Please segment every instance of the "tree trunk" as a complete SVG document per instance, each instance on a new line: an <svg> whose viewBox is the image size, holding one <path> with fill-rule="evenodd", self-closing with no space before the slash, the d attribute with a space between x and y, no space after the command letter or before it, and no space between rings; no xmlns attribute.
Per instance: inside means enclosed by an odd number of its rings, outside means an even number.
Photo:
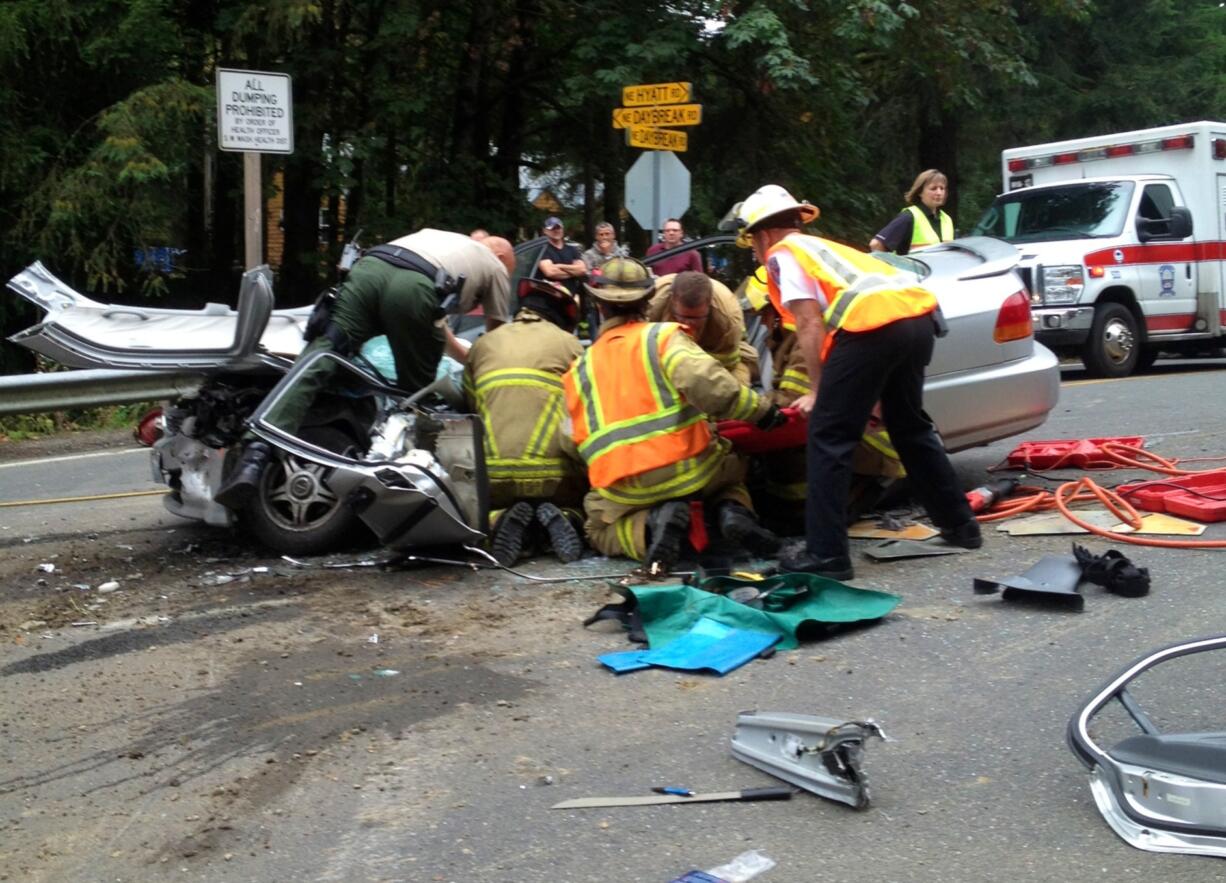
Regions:
<svg viewBox="0 0 1226 883"><path fill-rule="evenodd" d="M284 238L284 248L278 286L278 306L309 304L315 297L320 286L319 219L321 193L313 181L315 159L298 154L287 158L284 174L283 216L281 222Z"/></svg>

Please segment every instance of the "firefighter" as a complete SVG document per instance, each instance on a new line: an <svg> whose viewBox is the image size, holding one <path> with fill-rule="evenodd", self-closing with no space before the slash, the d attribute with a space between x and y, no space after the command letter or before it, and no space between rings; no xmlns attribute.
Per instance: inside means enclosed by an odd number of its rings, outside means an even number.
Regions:
<svg viewBox="0 0 1226 883"><path fill-rule="evenodd" d="M795 316L798 340L814 390L795 400L797 409L808 415L806 547L781 559L784 569L811 572L842 580L853 577L846 527L852 457L875 405L880 400L883 420L910 479L911 487L948 543L974 549L982 545L980 531L935 429L922 407L924 370L932 355L938 315L936 298L913 275L849 247L803 233L801 226L816 217L816 207L798 201L779 185L765 185L749 196L737 211L739 230L751 239L756 258L767 266L767 282L771 295Z"/></svg>
<svg viewBox="0 0 1226 883"><path fill-rule="evenodd" d="M646 562L651 572L667 572L678 559L688 536L699 552L705 543L705 520L698 516L704 503L714 505L714 521L723 537L763 556L777 552L778 539L759 525L743 482L744 465L709 425L709 418L752 420L765 429L780 425L785 419L773 404L736 380L692 340L679 323L648 323L644 317L654 284L647 268L631 258L614 258L605 264L602 275L586 285L588 293L598 304L603 320L597 340L563 377L572 446L586 465L591 489L584 502L588 540L602 554L624 555Z"/></svg>
<svg viewBox="0 0 1226 883"><path fill-rule="evenodd" d="M586 477L580 464L562 453L558 436L565 412L561 377L584 349L574 334L578 316L577 297L559 284L543 280L521 279L518 292L520 308L513 321L479 338L469 350L464 375L466 400L482 417L485 428L485 461L489 484L491 510L496 510L492 546L495 557L506 566L515 563L524 549L533 525L539 523L547 533L554 552L564 563L578 559L582 553L580 504L586 489Z"/></svg>
<svg viewBox="0 0 1226 883"><path fill-rule="evenodd" d="M744 317L735 295L722 283L702 273L684 271L657 278L654 291L647 308L647 319L652 322L669 321L687 326L690 335L701 348L712 356L742 384L749 385L751 377L751 362L745 358L742 346L745 335Z"/></svg>
<svg viewBox="0 0 1226 883"><path fill-rule="evenodd" d="M792 406L798 398L812 392L803 350L797 344L795 317L783 305L772 300L768 286L766 268L760 265L746 281L745 296L750 306L759 314L768 333L767 342L772 368L770 399L781 408ZM905 470L878 416L873 414L852 457L853 478L847 519L852 522L880 501L891 483L905 476ZM803 523L807 488L806 456L803 447L777 451L762 460L766 495L771 498L769 510L776 519L767 523L791 536L794 527Z"/></svg>

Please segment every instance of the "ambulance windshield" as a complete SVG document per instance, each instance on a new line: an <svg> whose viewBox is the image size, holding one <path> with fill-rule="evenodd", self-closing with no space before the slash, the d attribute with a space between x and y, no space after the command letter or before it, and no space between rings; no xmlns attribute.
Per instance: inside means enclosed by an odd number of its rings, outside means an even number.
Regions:
<svg viewBox="0 0 1226 883"><path fill-rule="evenodd" d="M1014 243L1119 236L1126 221L1134 187L1133 182L1115 182L1077 183L1055 187L1027 188L997 197L974 228L971 234L993 236Z"/></svg>

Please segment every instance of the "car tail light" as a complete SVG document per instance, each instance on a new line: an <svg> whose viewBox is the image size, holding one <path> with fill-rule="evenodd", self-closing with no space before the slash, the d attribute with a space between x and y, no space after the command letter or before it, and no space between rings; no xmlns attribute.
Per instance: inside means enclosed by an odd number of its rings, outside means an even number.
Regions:
<svg viewBox="0 0 1226 883"><path fill-rule="evenodd" d="M1004 343L1015 340L1023 339L1032 335L1032 319L1029 300L1024 291L1018 291L1009 296L1002 305L998 314L993 335L996 343Z"/></svg>

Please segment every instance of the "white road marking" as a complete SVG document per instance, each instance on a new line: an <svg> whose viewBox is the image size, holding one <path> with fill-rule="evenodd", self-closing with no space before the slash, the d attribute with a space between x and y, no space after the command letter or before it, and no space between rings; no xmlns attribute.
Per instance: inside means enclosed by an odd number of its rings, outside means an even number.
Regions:
<svg viewBox="0 0 1226 883"><path fill-rule="evenodd" d="M0 469L12 468L17 467L70 461L93 458L124 455L136 453L149 453L149 448L139 447L138 448L113 451L106 451L46 458L0 463Z"/></svg>

